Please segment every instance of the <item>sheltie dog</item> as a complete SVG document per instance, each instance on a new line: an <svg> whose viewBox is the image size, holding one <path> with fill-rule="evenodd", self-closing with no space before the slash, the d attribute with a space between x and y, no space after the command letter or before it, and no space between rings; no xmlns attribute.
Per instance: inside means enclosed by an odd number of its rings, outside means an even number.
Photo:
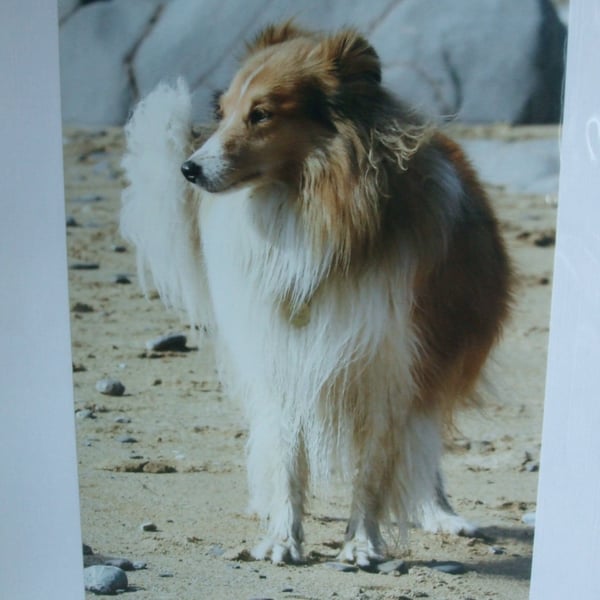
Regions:
<svg viewBox="0 0 600 600"><path fill-rule="evenodd" d="M266 538L252 551L255 559L270 558L274 563L302 561L303 515L309 483L318 484L338 475L351 482L350 514L340 558L363 566L382 559L387 551L381 531L383 524L416 524L430 531L472 534L476 528L454 512L444 492L440 470L443 434L456 409L471 402L483 367L509 313L512 273L497 221L475 173L456 144L429 127L382 86L380 62L375 50L358 32L348 28L332 35L306 31L289 22L265 28L251 43L227 91L215 97L216 130L198 147L193 145L190 94L185 84L161 85L139 104L127 127L127 149L123 164L129 183L123 194L122 232L136 247L143 286L147 272L167 305L184 308L194 324L210 322L231 394L242 397L249 423L248 468L251 508L265 520Z"/></svg>

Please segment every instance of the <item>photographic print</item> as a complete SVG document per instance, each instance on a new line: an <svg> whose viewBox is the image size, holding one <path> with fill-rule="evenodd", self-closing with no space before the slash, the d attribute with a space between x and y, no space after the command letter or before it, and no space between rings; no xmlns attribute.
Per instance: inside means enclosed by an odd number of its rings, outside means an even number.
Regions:
<svg viewBox="0 0 600 600"><path fill-rule="evenodd" d="M531 0L355 2L112 0L104 2L59 2L63 138L75 416L86 580L89 591L127 589L140 598L467 598L528 596L536 507L558 193L559 141L568 2ZM99 566L109 566L116 582L99 581Z"/></svg>

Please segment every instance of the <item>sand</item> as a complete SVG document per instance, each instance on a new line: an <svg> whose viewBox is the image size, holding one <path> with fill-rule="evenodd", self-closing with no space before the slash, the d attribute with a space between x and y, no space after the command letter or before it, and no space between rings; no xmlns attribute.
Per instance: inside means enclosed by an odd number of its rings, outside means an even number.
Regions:
<svg viewBox="0 0 600 600"><path fill-rule="evenodd" d="M122 175L118 167L122 150L122 131L117 128L100 131L65 130L65 177L67 213L78 225L68 227L68 261L73 268L69 270L75 406L83 539L96 553L146 561L148 568L128 573L133 599L361 599L365 600L419 598L463 600L489 598L514 600L527 599L534 529L521 521L524 514L535 511L556 214L555 198L509 193L500 186L489 190L519 274L516 308L494 359L492 378L496 391L481 411L466 413L458 421L460 432L449 440L444 467L452 503L463 516L481 525L485 539L471 539L411 531L408 541L394 543L394 531L388 537L393 557L405 559L409 573L398 576L364 572L344 573L329 568L343 535L348 508L348 489L313 490L305 524L308 565L279 567L238 558L260 538L260 523L245 511L247 501L244 452L247 433L238 400L225 395L214 366L211 341L201 334L196 340L177 315L166 311L158 297L144 298L137 283L134 249L125 247L118 230ZM460 128L460 136L523 138L557 136L557 128L487 128ZM174 330L188 334L188 352L147 353L146 341ZM122 397L103 396L96 390L96 381L108 377L119 379L127 389ZM467 569L465 574L449 575L429 568L433 561L459 561ZM157 531L141 531L144 522L154 522ZM116 283L116 276L125 274L131 283ZM122 442L124 435L137 441Z"/></svg>

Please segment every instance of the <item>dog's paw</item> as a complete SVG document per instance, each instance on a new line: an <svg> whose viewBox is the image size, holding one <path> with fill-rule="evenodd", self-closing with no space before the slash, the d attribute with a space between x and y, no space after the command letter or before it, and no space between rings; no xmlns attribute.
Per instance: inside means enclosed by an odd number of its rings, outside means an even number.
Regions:
<svg viewBox="0 0 600 600"><path fill-rule="evenodd" d="M424 531L435 533L442 533L467 537L476 537L481 534L478 526L468 521L459 515L453 514L449 514L440 510L430 512L422 518L421 527Z"/></svg>
<svg viewBox="0 0 600 600"><path fill-rule="evenodd" d="M382 562L386 560L386 554L385 549L382 544L374 544L365 539L354 538L346 542L343 547L337 558L341 561L355 564L360 567L367 568L375 564Z"/></svg>
<svg viewBox="0 0 600 600"><path fill-rule="evenodd" d="M301 542L291 538L287 538L284 540L270 537L266 537L256 546L252 549L251 554L256 560L265 560L269 559L274 564L279 565L287 563L300 564L304 562Z"/></svg>

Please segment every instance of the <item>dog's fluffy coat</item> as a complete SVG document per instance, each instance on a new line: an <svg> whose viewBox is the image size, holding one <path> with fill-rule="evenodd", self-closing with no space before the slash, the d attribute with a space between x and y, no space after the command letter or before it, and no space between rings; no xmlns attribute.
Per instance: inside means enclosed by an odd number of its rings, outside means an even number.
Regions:
<svg viewBox="0 0 600 600"><path fill-rule="evenodd" d="M308 482L326 480L334 470L353 482L351 509L342 558L364 564L380 558L386 552L379 525L393 519L402 525L413 521L432 531L471 532L473 527L454 513L444 496L439 469L442 429L455 410L472 396L481 370L508 313L511 270L494 215L472 169L455 143L425 127L381 86L380 62L374 49L353 29L329 36L304 31L289 23L266 28L252 43L228 90L216 98L217 130L197 150L192 148L190 95L185 85L161 86L140 103L127 127L128 148L123 164L130 183L123 195L122 231L137 246L140 274L148 270L166 304L186 309L194 324L212 322L230 389L243 398L250 425L247 465L252 508L267 522L267 537L253 552L259 558L302 560L302 518ZM199 185L190 185L178 172L183 162L186 177Z"/></svg>

